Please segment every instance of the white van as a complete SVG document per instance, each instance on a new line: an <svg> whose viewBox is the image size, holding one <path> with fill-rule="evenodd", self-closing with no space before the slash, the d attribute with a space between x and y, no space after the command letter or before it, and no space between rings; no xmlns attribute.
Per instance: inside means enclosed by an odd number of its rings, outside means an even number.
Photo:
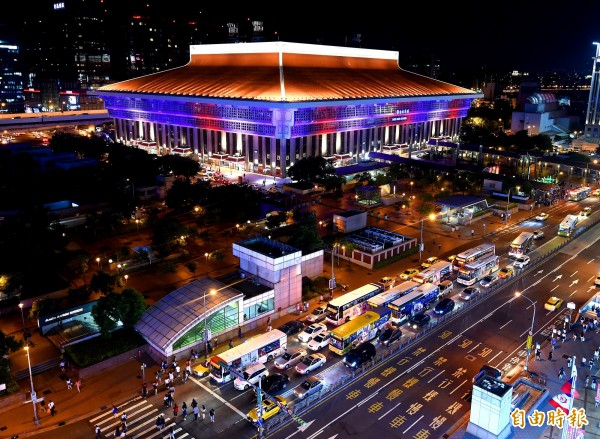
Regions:
<svg viewBox="0 0 600 439"><path fill-rule="evenodd" d="M439 296L440 298L452 293L453 289L454 286L452 281L450 280L445 280L441 282L440 282L438 286L439 288Z"/></svg>
<svg viewBox="0 0 600 439"><path fill-rule="evenodd" d="M259 380L264 376L268 376L269 372L265 365L261 363L257 364L252 364L246 367L242 374L245 379L241 379L237 376L234 381L234 387L238 390L245 390L249 389L253 385L257 385Z"/></svg>

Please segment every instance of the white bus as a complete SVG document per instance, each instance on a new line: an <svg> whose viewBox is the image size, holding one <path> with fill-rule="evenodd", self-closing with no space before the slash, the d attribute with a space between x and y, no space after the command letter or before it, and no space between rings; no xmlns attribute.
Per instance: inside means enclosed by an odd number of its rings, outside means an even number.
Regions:
<svg viewBox="0 0 600 439"><path fill-rule="evenodd" d="M442 281L448 279L452 276L452 263L447 261L440 261L435 263L423 271L419 273L412 278L412 281L416 282L420 284L427 283L431 283L437 285Z"/></svg>
<svg viewBox="0 0 600 439"><path fill-rule="evenodd" d="M572 201L578 201L586 198L590 196L591 192L591 188L589 187L580 187L580 188L569 190L569 200Z"/></svg>
<svg viewBox="0 0 600 439"><path fill-rule="evenodd" d="M572 234L578 222L579 217L576 215L567 215L563 221L559 224L558 231L558 235L568 237Z"/></svg>
<svg viewBox="0 0 600 439"><path fill-rule="evenodd" d="M464 285L472 285L488 275L495 272L499 269L499 256L493 255L475 262L469 265L466 265L460 268L458 272L457 282Z"/></svg>
<svg viewBox="0 0 600 439"><path fill-rule="evenodd" d="M485 258L489 256L495 255L495 244L489 243L484 243L480 245L465 251L458 254L453 263L454 265L454 270L458 270L460 267L471 264L476 261L480 259Z"/></svg>
<svg viewBox="0 0 600 439"><path fill-rule="evenodd" d="M367 311L368 300L372 298L383 291L382 286L374 283L370 283L330 301L327 306L327 314L326 321L338 326Z"/></svg>
<svg viewBox="0 0 600 439"><path fill-rule="evenodd" d="M533 233L529 232L522 232L512 241L509 247L509 251L508 255L512 258L517 258L525 254L530 250L532 246L534 241L534 237Z"/></svg>
<svg viewBox="0 0 600 439"><path fill-rule="evenodd" d="M411 281L405 281L387 291L385 291L375 296L368 300L369 305L374 308L386 306L391 302L409 293L418 287L421 284Z"/></svg>
<svg viewBox="0 0 600 439"><path fill-rule="evenodd" d="M283 332L276 329L272 330L250 338L245 342L211 358L209 365L209 372L212 379L219 383L226 383L234 378L227 368L234 368L241 372L247 365L254 363L264 363L280 356L284 354L287 347L287 335ZM224 364L229 367L223 367Z"/></svg>
<svg viewBox="0 0 600 439"><path fill-rule="evenodd" d="M404 323L408 318L424 309L428 309L439 297L439 286L437 285L427 283L422 285L410 293L388 304L388 306L392 311L390 320L396 325Z"/></svg>

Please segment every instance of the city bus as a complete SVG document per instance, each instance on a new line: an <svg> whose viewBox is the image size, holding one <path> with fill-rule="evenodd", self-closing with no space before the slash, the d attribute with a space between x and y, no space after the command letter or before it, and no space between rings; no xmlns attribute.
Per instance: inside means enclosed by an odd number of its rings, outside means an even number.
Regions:
<svg viewBox="0 0 600 439"><path fill-rule="evenodd" d="M264 363L280 356L284 354L287 347L287 335L283 332L276 329L269 331L250 338L243 343L217 355L212 357L209 364L209 375L218 383L224 383L234 379L233 375L229 371L228 367L240 371L249 364L254 363ZM223 368L222 364L228 366Z"/></svg>
<svg viewBox="0 0 600 439"><path fill-rule="evenodd" d="M411 281L405 281L389 290L381 293L368 300L368 304L372 307L376 307L387 306L391 302L409 293L418 287L421 284Z"/></svg>
<svg viewBox="0 0 600 439"><path fill-rule="evenodd" d="M454 270L457 270L463 266L470 264L480 259L485 258L489 256L495 255L495 244L491 243L484 243L475 247L460 253L456 257L453 262L454 266Z"/></svg>
<svg viewBox="0 0 600 439"><path fill-rule="evenodd" d="M447 261L440 261L435 263L423 271L419 273L412 278L412 281L422 284L425 283L431 283L437 285L442 281L448 279L452 276L452 263Z"/></svg>
<svg viewBox="0 0 600 439"><path fill-rule="evenodd" d="M534 237L533 233L529 232L522 232L510 243L508 255L512 258L517 258L525 254L530 250L532 246L534 241Z"/></svg>
<svg viewBox="0 0 600 439"><path fill-rule="evenodd" d="M379 334L390 318L391 310L386 307L379 307L374 310L370 310L350 321L343 324L331 331L331 335L329 349L333 352L339 355L345 355L350 349L363 342L371 340Z"/></svg>
<svg viewBox="0 0 600 439"><path fill-rule="evenodd" d="M439 298L439 286L429 283L425 283L410 293L388 304L388 306L391 310L391 316L390 320L397 325L404 323L407 320L413 315L425 309L427 309Z"/></svg>
<svg viewBox="0 0 600 439"><path fill-rule="evenodd" d="M568 237L572 234L578 222L578 215L567 215L564 219L559 225L558 230L558 235Z"/></svg>
<svg viewBox="0 0 600 439"><path fill-rule="evenodd" d="M586 198L590 196L591 192L591 188L589 187L580 187L580 188L569 190L568 197L569 201L579 201Z"/></svg>
<svg viewBox="0 0 600 439"><path fill-rule="evenodd" d="M326 321L336 326L343 324L355 317L362 314L367 310L368 300L372 298L383 291L382 286L375 283L369 283L330 301L327 306L327 312Z"/></svg>
<svg viewBox="0 0 600 439"><path fill-rule="evenodd" d="M499 256L493 255L483 259L481 259L469 265L464 266L459 269L457 278L457 282L464 285L472 285L488 275L495 272L499 269Z"/></svg>

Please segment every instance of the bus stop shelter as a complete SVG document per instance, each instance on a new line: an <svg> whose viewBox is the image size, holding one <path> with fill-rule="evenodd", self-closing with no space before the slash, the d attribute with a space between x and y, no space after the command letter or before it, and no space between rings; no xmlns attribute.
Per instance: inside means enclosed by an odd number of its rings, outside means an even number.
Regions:
<svg viewBox="0 0 600 439"><path fill-rule="evenodd" d="M453 225L454 224L461 225L470 224L474 216L479 216L483 212L488 210L489 206L486 199L482 197L467 195L455 195L435 201L436 210L442 222Z"/></svg>

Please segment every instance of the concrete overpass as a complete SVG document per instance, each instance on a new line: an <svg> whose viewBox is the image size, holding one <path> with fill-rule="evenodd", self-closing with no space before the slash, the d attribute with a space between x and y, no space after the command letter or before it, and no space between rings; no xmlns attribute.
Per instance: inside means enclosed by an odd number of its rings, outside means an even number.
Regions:
<svg viewBox="0 0 600 439"><path fill-rule="evenodd" d="M87 110L85 111L47 112L41 113L0 113L0 131L29 131L49 129L71 126L80 126L99 125L105 123L110 123L114 120L108 114L108 110Z"/></svg>

